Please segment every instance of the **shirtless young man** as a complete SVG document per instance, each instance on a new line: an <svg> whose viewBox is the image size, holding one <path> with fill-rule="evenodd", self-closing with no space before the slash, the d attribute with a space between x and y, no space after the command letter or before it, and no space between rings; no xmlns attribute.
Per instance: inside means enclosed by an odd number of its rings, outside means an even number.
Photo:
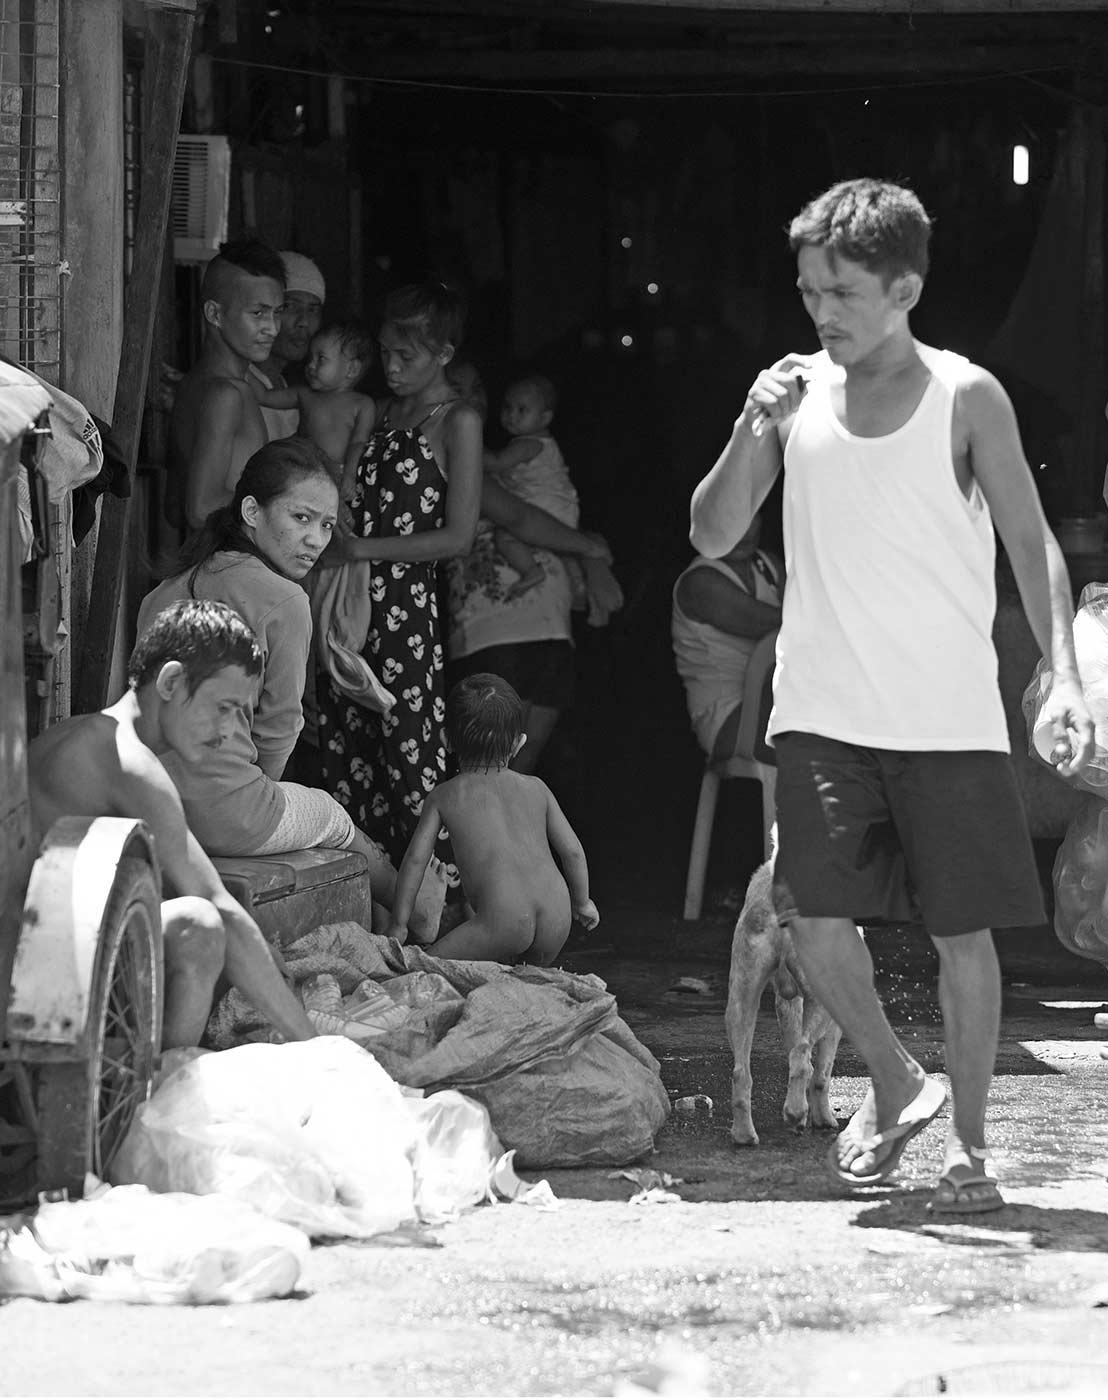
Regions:
<svg viewBox="0 0 1108 1400"><path fill-rule="evenodd" d="M200 528L211 511L228 503L245 462L268 441L268 432L247 375L248 365L266 362L279 330L285 278L281 257L264 243L254 240L222 244L219 254L209 262L202 281L203 343L200 357L176 388L170 426L170 480L167 497L177 491L177 502L167 499L166 514L193 529Z"/></svg>
<svg viewBox="0 0 1108 1400"><path fill-rule="evenodd" d="M1092 727L1073 655L1071 594L1063 557L1045 522L1009 399L994 377L961 357L917 343L908 324L927 275L930 221L916 195L898 185L866 179L836 185L806 207L789 228L800 293L824 349L819 355L788 355L757 376L721 457L693 494L691 541L700 554L720 558L739 540L783 466L787 573L770 730L776 748L779 839L773 894L813 988L865 1058L873 1086L828 1155L831 1173L847 1187L877 1184L892 1174L908 1141L940 1112L946 1096L896 1038L876 997L871 960L854 924L922 918L939 952L939 988L953 1107L934 1210L955 1213L997 1209L1004 1201L985 1168L985 1106L998 1040L1001 984L990 928L1043 922L1042 902L1028 833L1014 780L991 633L995 610L994 523L1008 554L1032 630L1057 677L1049 705L1063 775L1077 771L1091 752Z"/></svg>
<svg viewBox="0 0 1108 1400"><path fill-rule="evenodd" d="M281 976L276 959L255 922L225 889L214 867L186 825L181 800L158 756L172 751L186 761L227 738L236 714L250 703L263 660L253 633L232 608L211 601L186 601L164 609L141 636L129 661L129 691L114 705L98 713L75 717L49 728L29 745L28 768L33 820L40 840L55 820L63 816L122 816L142 819L153 833L167 897L162 906L166 985L163 1048L197 1045L207 1023L217 979L223 972L287 1040L304 1040L318 1034Z"/></svg>
<svg viewBox="0 0 1108 1400"><path fill-rule="evenodd" d="M447 699L445 727L448 743L458 759L460 771L456 777L438 785L425 799L419 822L401 866L388 935L403 941L415 896L442 826L449 832L471 916L428 947L431 955L447 958L550 964L561 950L575 917L589 930L599 923L599 914L589 895L588 870L583 848L547 786L539 778L515 772L508 765L527 738L522 732L523 704L515 690L498 675L476 673L454 685Z"/></svg>

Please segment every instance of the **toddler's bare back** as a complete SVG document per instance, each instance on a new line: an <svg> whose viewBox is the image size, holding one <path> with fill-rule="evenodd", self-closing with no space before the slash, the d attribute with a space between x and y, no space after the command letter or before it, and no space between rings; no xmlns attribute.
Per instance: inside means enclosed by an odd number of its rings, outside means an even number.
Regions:
<svg viewBox="0 0 1108 1400"><path fill-rule="evenodd" d="M478 915L545 913L569 916L569 891L551 851L547 833L548 792L541 780L506 769L483 772L464 772L436 789L435 800L451 839L467 899Z"/></svg>

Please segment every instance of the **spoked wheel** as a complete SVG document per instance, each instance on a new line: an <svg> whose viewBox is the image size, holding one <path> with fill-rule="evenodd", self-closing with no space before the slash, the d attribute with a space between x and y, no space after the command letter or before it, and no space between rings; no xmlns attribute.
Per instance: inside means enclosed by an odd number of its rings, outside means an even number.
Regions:
<svg viewBox="0 0 1108 1400"><path fill-rule="evenodd" d="M29 1075L26 1067L16 1062L4 1062L3 1047L0 1047L0 1213L17 1208L34 1197L36 1176L35 1113Z"/></svg>
<svg viewBox="0 0 1108 1400"><path fill-rule="evenodd" d="M149 1095L161 1033L163 979L159 892L151 866L139 859L127 856L119 861L116 878L105 912L90 994L85 1062L41 1062L36 1066L39 1191L66 1189L73 1200L81 1196L87 1171L103 1180L136 1112Z"/></svg>

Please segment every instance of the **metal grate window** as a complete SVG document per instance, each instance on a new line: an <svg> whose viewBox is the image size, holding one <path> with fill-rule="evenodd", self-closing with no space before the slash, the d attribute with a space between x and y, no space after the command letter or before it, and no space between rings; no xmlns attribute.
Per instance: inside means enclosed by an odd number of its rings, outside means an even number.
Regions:
<svg viewBox="0 0 1108 1400"><path fill-rule="evenodd" d="M0 351L56 384L60 377L61 304L60 281L63 270L60 255L61 215L59 77L59 0L0 0Z"/></svg>

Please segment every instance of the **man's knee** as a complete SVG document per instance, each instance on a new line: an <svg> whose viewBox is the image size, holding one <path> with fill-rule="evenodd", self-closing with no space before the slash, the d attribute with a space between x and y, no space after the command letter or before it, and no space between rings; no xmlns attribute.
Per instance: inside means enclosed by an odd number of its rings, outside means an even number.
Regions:
<svg viewBox="0 0 1108 1400"><path fill-rule="evenodd" d="M221 914L210 901L199 897L184 897L163 904L163 939L167 969L176 974L182 973L214 982L223 969L226 955L226 933Z"/></svg>
<svg viewBox="0 0 1108 1400"><path fill-rule="evenodd" d="M997 960L991 929L982 929L967 933L948 936L932 937L932 941L938 953L941 965L949 968L990 966Z"/></svg>
<svg viewBox="0 0 1108 1400"><path fill-rule="evenodd" d="M807 916L794 913L782 915L782 910L774 907L780 922L787 926L795 945L817 948L836 939L846 937L853 939L860 937L859 928L849 919L841 917Z"/></svg>

